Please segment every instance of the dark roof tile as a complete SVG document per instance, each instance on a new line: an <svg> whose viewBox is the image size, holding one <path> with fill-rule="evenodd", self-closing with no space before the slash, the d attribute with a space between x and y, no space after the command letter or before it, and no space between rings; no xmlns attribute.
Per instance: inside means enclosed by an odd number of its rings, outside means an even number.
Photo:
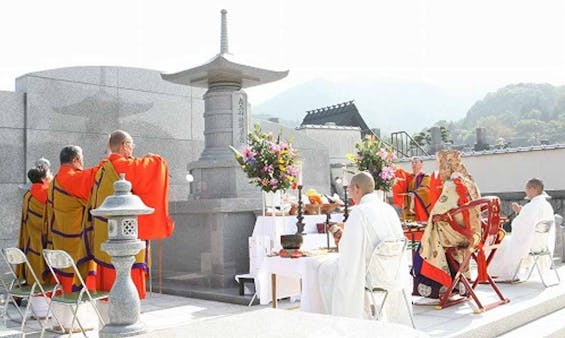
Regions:
<svg viewBox="0 0 565 338"><path fill-rule="evenodd" d="M330 106L314 109L306 112L306 114L300 126L307 125L324 125L329 122L333 122L338 126L348 126L359 127L363 131L369 130L369 128L361 116L353 101L349 101Z"/></svg>

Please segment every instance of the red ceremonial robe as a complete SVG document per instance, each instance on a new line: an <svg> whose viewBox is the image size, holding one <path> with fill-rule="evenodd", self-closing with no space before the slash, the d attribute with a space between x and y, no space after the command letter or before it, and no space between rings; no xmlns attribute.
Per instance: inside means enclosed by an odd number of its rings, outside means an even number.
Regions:
<svg viewBox="0 0 565 338"><path fill-rule="evenodd" d="M108 162L99 170L89 203L89 209L94 209L100 206L106 197L113 194L113 183L119 178L119 174L125 173L125 179L132 183L132 193L139 196L146 205L155 209L154 214L138 216L138 235L141 240L163 239L171 235L175 225L169 217L168 206L168 167L166 161L157 155L147 155L141 158L126 158L118 154L111 154ZM90 246L91 252L97 264L96 281L98 290L107 291L111 289L115 279L115 271L109 255L101 249L101 244L108 239L107 220L102 217L92 216L90 221L94 229L94 235ZM131 275L139 294L140 299L144 299L146 294L146 274L149 264L149 253L143 249L136 257L132 269Z"/></svg>

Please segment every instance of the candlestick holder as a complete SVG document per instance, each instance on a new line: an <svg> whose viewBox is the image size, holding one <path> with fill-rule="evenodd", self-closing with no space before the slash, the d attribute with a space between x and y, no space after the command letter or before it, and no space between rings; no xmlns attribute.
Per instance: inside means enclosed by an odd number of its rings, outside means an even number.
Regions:
<svg viewBox="0 0 565 338"><path fill-rule="evenodd" d="M303 218L304 220L303 213L302 190L303 186L302 185L298 185L298 196L297 217L297 221L296 225L297 229L297 234L302 234L304 230L305 223L303 223Z"/></svg>
<svg viewBox="0 0 565 338"><path fill-rule="evenodd" d="M328 213L326 214L325 229L327 244L327 248L329 251L330 247L330 235L329 230L330 216L331 218L330 213Z"/></svg>
<svg viewBox="0 0 565 338"><path fill-rule="evenodd" d="M349 214L348 210L349 204L348 199L349 201L347 190L348 192L348 186L346 185L343 186L344 190L344 214L343 221L344 223L347 221Z"/></svg>

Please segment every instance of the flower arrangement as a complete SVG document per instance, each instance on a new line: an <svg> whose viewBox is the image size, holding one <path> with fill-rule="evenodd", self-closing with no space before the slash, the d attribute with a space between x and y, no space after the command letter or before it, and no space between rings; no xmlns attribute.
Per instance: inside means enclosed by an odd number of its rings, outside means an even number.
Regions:
<svg viewBox="0 0 565 338"><path fill-rule="evenodd" d="M355 147L357 151L355 154L348 154L347 156L350 161L354 163L359 171L368 171L373 177L375 181L375 189L378 190L389 191L394 184L395 178L395 173L393 167L393 161L397 158L391 147L389 147L372 135L366 135L361 142L356 143Z"/></svg>
<svg viewBox="0 0 565 338"><path fill-rule="evenodd" d="M289 142L282 141L280 134L275 138L273 133L263 133L258 124L255 124L253 130L247 134L248 144L240 151L231 146L229 147L235 154L235 158L249 178L249 182L256 185L266 192L275 192L279 190L285 190L290 188L295 189L297 185L297 178L299 171L295 163L299 152L292 148Z"/></svg>

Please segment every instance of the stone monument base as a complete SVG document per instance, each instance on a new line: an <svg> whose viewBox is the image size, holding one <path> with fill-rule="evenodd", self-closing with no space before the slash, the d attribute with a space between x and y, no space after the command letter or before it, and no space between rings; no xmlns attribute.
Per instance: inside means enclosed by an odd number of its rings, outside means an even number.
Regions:
<svg viewBox="0 0 565 338"><path fill-rule="evenodd" d="M195 200L172 202L170 206L171 217L175 220L175 230L172 236L159 243L155 241L150 242L152 257L152 270L153 280L159 273L158 261L162 262L161 274L170 280L176 280L182 283L210 288L228 288L237 286L233 277L237 274L249 272L249 258L248 239L252 234L256 218L256 214L261 208L260 194L255 198L231 198ZM159 285L153 285L154 291Z"/></svg>

